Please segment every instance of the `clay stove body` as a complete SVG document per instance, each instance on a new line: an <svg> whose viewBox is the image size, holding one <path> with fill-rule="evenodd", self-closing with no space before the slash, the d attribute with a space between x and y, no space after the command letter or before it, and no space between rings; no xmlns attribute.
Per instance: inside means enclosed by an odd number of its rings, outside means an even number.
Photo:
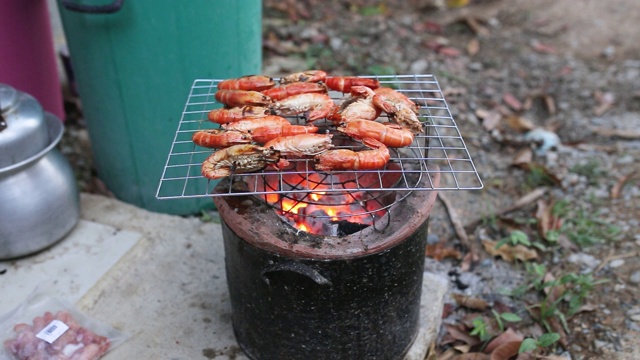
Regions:
<svg viewBox="0 0 640 360"><path fill-rule="evenodd" d="M248 356L254 359L399 359L407 352L417 333L429 212L435 203L436 191L418 191L393 206L385 218L362 230L344 237L315 235L300 231L288 224L268 205L255 196L225 196L213 198L222 220L227 279L231 299L233 325L237 341ZM218 185L222 190L230 186L226 179Z"/></svg>

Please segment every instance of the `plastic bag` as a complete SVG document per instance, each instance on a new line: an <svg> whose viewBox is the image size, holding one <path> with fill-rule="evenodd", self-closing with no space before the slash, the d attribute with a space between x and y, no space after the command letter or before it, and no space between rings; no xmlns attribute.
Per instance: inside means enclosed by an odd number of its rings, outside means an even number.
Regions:
<svg viewBox="0 0 640 360"><path fill-rule="evenodd" d="M0 317L0 360L22 360L26 359L53 360L93 360L98 359L106 353L126 340L128 336L106 324L91 318L81 313L70 303L64 300L48 295L48 289L51 285L41 284L33 291L21 305Z"/></svg>

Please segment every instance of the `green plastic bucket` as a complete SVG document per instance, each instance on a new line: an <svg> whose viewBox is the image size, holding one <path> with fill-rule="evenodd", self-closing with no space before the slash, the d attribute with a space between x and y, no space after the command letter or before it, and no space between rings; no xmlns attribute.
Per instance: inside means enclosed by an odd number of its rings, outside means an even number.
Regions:
<svg viewBox="0 0 640 360"><path fill-rule="evenodd" d="M59 0L58 4L92 146L96 169L100 178L118 199L152 211L183 215L197 213L203 208L213 206L211 199L201 198L159 200L154 198L193 80L200 78L218 79L259 73L261 69L261 28L262 4L260 0L237 0L223 1L201 0L176 1L138 0Z"/></svg>

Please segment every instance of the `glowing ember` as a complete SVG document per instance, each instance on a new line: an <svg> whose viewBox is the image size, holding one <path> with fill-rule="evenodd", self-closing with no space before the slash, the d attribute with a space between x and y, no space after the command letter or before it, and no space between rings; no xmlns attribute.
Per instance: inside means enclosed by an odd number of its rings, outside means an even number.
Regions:
<svg viewBox="0 0 640 360"><path fill-rule="evenodd" d="M293 193L287 197L271 194L265 194L264 199L276 208L278 213L297 229L314 234L333 235L340 232L336 228L343 223L360 224L359 229L374 223L375 219L384 215L384 210L380 210L383 206L376 200L362 201L354 199L352 195L334 194L323 192L314 192L306 194L301 194L297 199Z"/></svg>
<svg viewBox="0 0 640 360"><path fill-rule="evenodd" d="M309 233L322 235L341 236L355 232L373 224L386 214L385 208L395 200L394 194L389 198L374 191L367 191L367 187L389 187L399 180L400 172L389 173L382 177L374 173L356 172L333 174L319 173L312 170L306 161L296 162L296 172L262 176L256 188L266 191L261 197L274 208L276 212L295 228ZM394 169L394 165L388 164L389 169Z"/></svg>

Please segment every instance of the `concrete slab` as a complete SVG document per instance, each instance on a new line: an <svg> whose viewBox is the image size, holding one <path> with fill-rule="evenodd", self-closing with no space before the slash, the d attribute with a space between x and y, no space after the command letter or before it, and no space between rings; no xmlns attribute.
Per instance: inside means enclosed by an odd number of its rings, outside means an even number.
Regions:
<svg viewBox="0 0 640 360"><path fill-rule="evenodd" d="M3 273L0 278L0 314L4 314L17 306L42 282L50 282L54 284L51 288L52 295L63 297L68 300L74 302L80 299L126 252L130 250L141 237L140 233L120 229L86 220L80 220L72 232L54 246L32 256L10 261L0 261L0 269Z"/></svg>
<svg viewBox="0 0 640 360"><path fill-rule="evenodd" d="M234 359L247 359L235 342L231 321L231 309L226 285L223 244L221 226L216 223L205 223L200 220L152 213L114 200L92 195L82 194L83 218L91 220L97 220L114 227L140 232L145 236L131 251L78 302L79 307L100 320L107 322L131 335L129 340L107 355L105 359L123 359L135 354L139 358L193 359L197 358ZM430 344L436 339L441 317L443 301L448 282L436 275L425 273L421 311L421 329L413 346L405 359L412 360L423 359Z"/></svg>

